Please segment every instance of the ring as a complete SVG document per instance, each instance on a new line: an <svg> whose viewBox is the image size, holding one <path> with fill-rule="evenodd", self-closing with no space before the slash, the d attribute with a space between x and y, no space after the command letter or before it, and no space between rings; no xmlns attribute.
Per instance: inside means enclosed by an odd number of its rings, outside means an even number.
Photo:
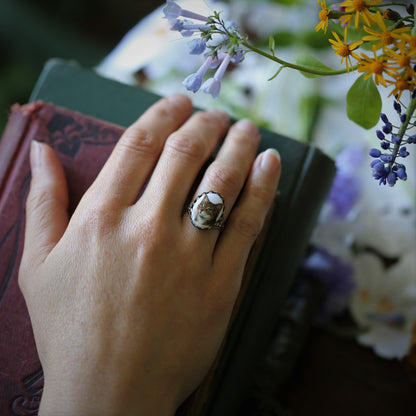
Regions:
<svg viewBox="0 0 416 416"><path fill-rule="evenodd" d="M190 205L188 211L192 224L199 229L211 229L216 228L221 230L224 226L224 221L225 203L223 197L219 194L212 191L201 193Z"/></svg>

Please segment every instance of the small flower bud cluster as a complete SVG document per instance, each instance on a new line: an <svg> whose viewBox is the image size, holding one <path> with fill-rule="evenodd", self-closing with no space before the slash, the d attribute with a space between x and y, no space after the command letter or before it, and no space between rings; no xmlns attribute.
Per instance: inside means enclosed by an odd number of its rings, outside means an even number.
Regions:
<svg viewBox="0 0 416 416"><path fill-rule="evenodd" d="M398 101L394 101L394 108L399 117L402 124L400 128L394 127L386 115L387 114L381 113L381 119L384 124L381 130L377 130L376 134L380 142L380 146L382 150L375 148L371 149L369 153L374 159L371 163L374 178L379 181L379 184L394 186L398 179L405 181L407 179L406 166L397 159L403 159L407 157L409 153L405 144L411 144L416 143L416 135L411 136L405 133L407 130L415 127L415 123L410 123L409 117L406 113L402 113L402 106ZM397 133L393 132L397 129Z"/></svg>
<svg viewBox="0 0 416 416"><path fill-rule="evenodd" d="M244 58L244 53L240 46L243 39L239 33L237 25L234 22L222 20L218 12L214 12L214 15L207 17L182 8L174 0L167 0L167 4L163 10L165 16L169 21L171 25L171 30L179 31L183 37L198 36L188 42L189 53L193 55L204 55L205 61L197 71L189 76L183 81L183 85L190 91L195 93L200 89L204 92L210 94L216 99L219 95L222 79L230 63L239 64ZM203 82L203 78L209 69L216 69L215 74L210 78ZM203 23L195 23L195 19L197 21Z"/></svg>

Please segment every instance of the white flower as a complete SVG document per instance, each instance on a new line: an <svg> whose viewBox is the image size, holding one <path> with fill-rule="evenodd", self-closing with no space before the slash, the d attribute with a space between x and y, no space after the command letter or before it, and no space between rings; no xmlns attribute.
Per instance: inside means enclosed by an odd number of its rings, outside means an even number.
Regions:
<svg viewBox="0 0 416 416"><path fill-rule="evenodd" d="M409 351L412 326L416 319L416 258L413 253L409 252L396 263L388 268L385 267L377 256L372 254L361 254L355 262L356 271L355 276L357 289L352 298L351 305L351 311L355 319L366 331L358 340L362 344L372 346L377 354L386 358L403 358Z"/></svg>

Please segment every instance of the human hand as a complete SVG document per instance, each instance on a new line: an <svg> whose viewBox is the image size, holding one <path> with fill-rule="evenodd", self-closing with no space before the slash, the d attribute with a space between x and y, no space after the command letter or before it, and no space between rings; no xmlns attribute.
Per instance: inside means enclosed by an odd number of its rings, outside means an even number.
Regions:
<svg viewBox="0 0 416 416"><path fill-rule="evenodd" d="M31 150L32 181L28 198L25 243L19 276L19 283L27 304L45 377L45 385L39 415L156 415L171 414L198 385L209 369L224 337L250 248L261 230L264 219L273 199L280 174L280 161L277 153L269 150L256 157L259 135L256 127L246 119L229 128L229 119L220 112L199 112L193 115L190 101L182 96L176 95L159 101L126 130L96 180L84 196L70 220L67 214L68 194L63 168L53 150L44 144L33 142ZM185 209L186 203L196 195L211 190L221 193L225 200L227 222L224 230L199 230L193 226ZM201 181L197 182L198 173L217 147L224 134L226 138L214 161L210 164Z"/></svg>

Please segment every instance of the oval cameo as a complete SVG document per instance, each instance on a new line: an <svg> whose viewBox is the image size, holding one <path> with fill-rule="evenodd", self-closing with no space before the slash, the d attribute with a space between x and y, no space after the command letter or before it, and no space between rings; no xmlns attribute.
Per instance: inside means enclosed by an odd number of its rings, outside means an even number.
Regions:
<svg viewBox="0 0 416 416"><path fill-rule="evenodd" d="M218 193L210 191L212 192L205 192L197 197L190 207L189 212L193 225L200 229L222 228L225 208L224 199Z"/></svg>

